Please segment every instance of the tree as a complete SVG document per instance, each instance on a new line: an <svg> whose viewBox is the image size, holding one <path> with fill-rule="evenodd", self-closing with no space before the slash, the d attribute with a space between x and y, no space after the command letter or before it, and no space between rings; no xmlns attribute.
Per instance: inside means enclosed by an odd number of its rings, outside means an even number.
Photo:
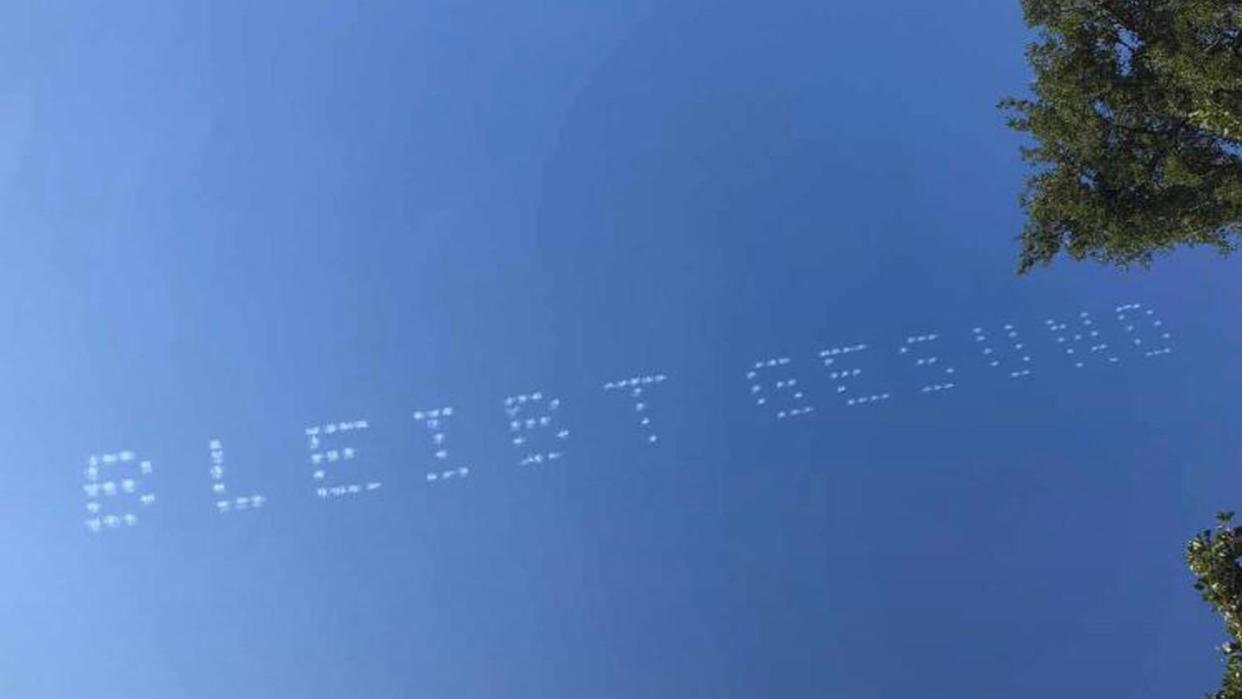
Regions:
<svg viewBox="0 0 1242 699"><path fill-rule="evenodd" d="M1063 250L1078 261L1085 258L1126 268L1135 263L1147 269L1155 254L1183 245L1209 245L1228 255L1242 235L1242 2L1235 0L1021 0L1027 26L1038 29L1038 40L1028 45L1026 55L1034 71L1033 99L1005 98L997 106L1008 111L1007 125L1033 136L1037 145L1021 149L1024 160L1036 166L1018 199L1028 215L1020 237L1019 274L1049 263Z"/></svg>
<svg viewBox="0 0 1242 699"><path fill-rule="evenodd" d="M1242 555L1242 527L1229 527L1233 512L1223 512L1218 515L1217 531L1205 530L1189 542L1186 553L1187 563L1197 579L1194 587L1202 593L1202 597L1223 617L1232 641L1220 647L1227 663L1221 690L1206 696L1216 699L1242 699L1242 569L1239 565L1239 559Z"/></svg>

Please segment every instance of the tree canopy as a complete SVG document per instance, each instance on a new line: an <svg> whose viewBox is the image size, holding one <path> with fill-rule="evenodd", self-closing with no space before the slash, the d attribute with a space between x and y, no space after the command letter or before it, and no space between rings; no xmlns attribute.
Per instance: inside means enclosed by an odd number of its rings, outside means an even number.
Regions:
<svg viewBox="0 0 1242 699"><path fill-rule="evenodd" d="M1210 530L1204 530L1188 543L1185 559L1197 580L1194 587L1201 592L1202 596L1223 618L1232 640L1222 645L1221 650L1225 657L1226 668L1221 690L1207 696L1216 699L1242 699L1242 569L1239 565L1239 559L1242 555L1242 527L1230 527L1232 512L1223 512L1218 515L1218 525L1215 534Z"/></svg>
<svg viewBox="0 0 1242 699"><path fill-rule="evenodd" d="M1008 126L1031 135L1037 144L1020 149L1025 160L1036 166L1018 199L1028 215L1020 239L1019 274L1050 263L1062 250L1072 257L1127 267L1136 264L1147 268L1155 255L1183 245L1210 245L1225 254L1233 251L1242 233L1242 2L1225 0L1021 0L1027 26L1037 29L1038 40L1028 45L1026 55L1034 72L1033 99L1005 98L997 106L1008 111Z"/></svg>

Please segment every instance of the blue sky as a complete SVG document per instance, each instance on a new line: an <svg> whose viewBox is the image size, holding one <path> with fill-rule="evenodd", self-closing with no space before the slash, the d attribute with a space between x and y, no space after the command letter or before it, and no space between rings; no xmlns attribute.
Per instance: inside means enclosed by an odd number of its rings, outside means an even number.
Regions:
<svg viewBox="0 0 1242 699"><path fill-rule="evenodd" d="M885 697L899 696L1196 695L1217 683L1223 629L1195 594L1180 558L1185 539L1239 502L1237 263L1203 250L1178 251L1144 273L1068 262L1015 277L1022 163L995 101L1026 86L1019 3L456 2L245 4L9 3L0 12L0 290L3 486L0 490L0 695L18 697ZM153 462L138 526L91 534L83 489L87 456L123 450ZM304 428L360 418L356 460L334 466L333 477L383 482L374 493L318 499ZM554 415L567 440L532 430L531 447L562 450L558 461L521 467L502 400L535 392L561 401ZM1085 310L1117 351L1118 363L1073 367L1045 321L1075 322ZM1148 358L1130 344L1112 309L1137 301L1171 332L1173 353ZM988 365L971 332L984 327L999 352L1006 322L1020 333L1033 373L1017 380ZM471 468L468 478L427 482L435 448L412 412L447 406L448 465ZM208 442L224 442L229 496L263 493L261 510L215 512ZM931 334L954 389L921 394L930 376L898 351L908 337ZM609 380L665 374L642 398L659 442L646 445L631 398L602 388ZM859 385L839 394L819 351L861 344ZM795 377L814 413L777 420L784 379ZM760 386L774 402L757 407L746 373L757 360L790 358ZM875 391L892 398L850 408L847 398Z"/></svg>

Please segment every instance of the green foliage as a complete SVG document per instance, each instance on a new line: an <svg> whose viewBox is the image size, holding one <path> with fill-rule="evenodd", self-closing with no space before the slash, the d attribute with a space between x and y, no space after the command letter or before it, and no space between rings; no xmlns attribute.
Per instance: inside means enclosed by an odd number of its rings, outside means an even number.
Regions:
<svg viewBox="0 0 1242 699"><path fill-rule="evenodd" d="M1027 57L1035 73L1034 99L1005 98L998 106L1008 111L1008 126L1035 137L1036 146L1022 148L1023 159L1036 166L1019 199L1028 215L1021 236L1020 273L1051 262L1059 252L1125 267L1135 263L1147 268L1155 254L1183 245L1210 245L1225 254L1233 251L1242 232L1242 2L1235 0L1022 0L1026 23L1037 30L1039 39L1027 46Z"/></svg>
<svg viewBox="0 0 1242 699"><path fill-rule="evenodd" d="M1216 699L1242 699L1242 569L1239 565L1239 559L1242 555L1242 527L1234 528L1229 526L1233 512L1223 512L1218 515L1218 524L1216 532L1205 530L1188 543L1186 554L1187 563L1197 579L1195 587L1206 601L1223 617L1232 641L1220 646L1225 658L1226 668L1221 690L1206 696Z"/></svg>

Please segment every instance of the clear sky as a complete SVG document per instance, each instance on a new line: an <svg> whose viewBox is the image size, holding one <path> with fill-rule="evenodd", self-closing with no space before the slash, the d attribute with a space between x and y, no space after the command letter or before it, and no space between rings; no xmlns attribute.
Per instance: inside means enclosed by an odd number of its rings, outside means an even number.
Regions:
<svg viewBox="0 0 1242 699"><path fill-rule="evenodd" d="M1193 590L1181 558L1186 539L1241 502L1239 260L1182 250L1143 273L1068 261L1016 278L1022 138L1006 129L995 101L1026 90L1025 31L1017 1L535 2L17 3L0 7L0 454L0 696L17 698L336 697L849 697L1199 696L1218 682L1223 628ZM318 498L306 428L362 420L368 428L322 437L320 453L350 445L356 458L322 464L325 486L379 482L379 489ZM88 513L88 458L128 451L135 460L103 465L94 485L142 476ZM223 444L225 494L213 494L211 439ZM86 521L129 512L139 520L93 534ZM259 493L263 506L219 513L215 502ZM663 374L637 398L608 382ZM504 398L537 393L521 407L514 433ZM450 406L437 429L413 413ZM551 451L561 458L522 466L524 454ZM757 360L790 359L747 378ZM1114 308L1143 304L1120 324Z"/></svg>

